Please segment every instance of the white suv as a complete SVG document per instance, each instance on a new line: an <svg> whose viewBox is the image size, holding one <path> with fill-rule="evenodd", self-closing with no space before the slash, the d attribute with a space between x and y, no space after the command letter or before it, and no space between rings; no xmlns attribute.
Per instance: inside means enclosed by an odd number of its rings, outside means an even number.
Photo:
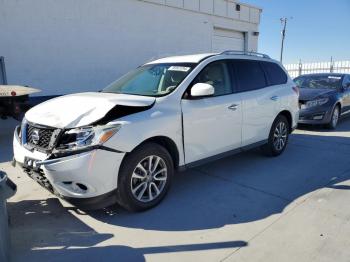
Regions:
<svg viewBox="0 0 350 262"><path fill-rule="evenodd" d="M14 163L19 163L29 175L42 185L62 198L83 209L98 209L117 202L128 210L139 211L153 207L163 199L170 186L174 171L191 167L260 145L266 153L272 156L277 156L283 152L287 144L289 134L297 124L298 116L298 89L279 63L262 54L227 51L220 54L205 54L164 58L141 66L127 74L101 91L68 95L49 100L33 108L27 112L21 126L16 129L13 142L14 152Z"/></svg>

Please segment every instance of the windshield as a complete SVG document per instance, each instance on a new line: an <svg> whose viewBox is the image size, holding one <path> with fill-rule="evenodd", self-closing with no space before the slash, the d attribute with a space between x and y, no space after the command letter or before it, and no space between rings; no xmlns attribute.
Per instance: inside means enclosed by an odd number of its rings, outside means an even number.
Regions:
<svg viewBox="0 0 350 262"><path fill-rule="evenodd" d="M142 66L128 73L102 90L102 92L113 93L127 94L147 96L163 96L168 94L175 90L180 83L181 83L194 67L196 64L151 64Z"/></svg>
<svg viewBox="0 0 350 262"><path fill-rule="evenodd" d="M294 79L295 83L301 88L330 89L336 89L340 87L341 87L342 77L341 75L310 75L308 76L301 76Z"/></svg>

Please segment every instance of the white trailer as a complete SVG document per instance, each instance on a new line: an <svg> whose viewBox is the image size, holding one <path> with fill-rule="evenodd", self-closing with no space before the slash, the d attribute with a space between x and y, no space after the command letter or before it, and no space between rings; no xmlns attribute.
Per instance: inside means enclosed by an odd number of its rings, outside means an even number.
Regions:
<svg viewBox="0 0 350 262"><path fill-rule="evenodd" d="M230 0L81 0L0 0L0 30L1 34L0 55L5 57L8 83L39 87L42 91L41 95L56 95L75 92L99 90L132 68L158 57L180 54L215 52L229 49L236 50L257 51L257 47L261 9L256 7Z"/></svg>
<svg viewBox="0 0 350 262"><path fill-rule="evenodd" d="M0 119L5 119L8 117L12 117L18 120L21 120L25 112L31 107L28 101L29 95L40 92L40 90L38 89L23 86L11 85L0 85Z"/></svg>

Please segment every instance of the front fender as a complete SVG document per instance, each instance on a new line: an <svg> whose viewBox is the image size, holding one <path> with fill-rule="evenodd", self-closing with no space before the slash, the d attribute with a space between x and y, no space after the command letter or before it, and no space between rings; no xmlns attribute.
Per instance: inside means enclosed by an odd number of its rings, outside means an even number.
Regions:
<svg viewBox="0 0 350 262"><path fill-rule="evenodd" d="M145 141L151 138L160 136L169 138L174 142L177 147L179 154L179 164L181 165L184 163L182 137L182 118L180 109L162 108L157 107L146 111L127 116L116 121L117 122L122 123L122 129L104 144L107 146L123 152L131 152L138 146Z"/></svg>

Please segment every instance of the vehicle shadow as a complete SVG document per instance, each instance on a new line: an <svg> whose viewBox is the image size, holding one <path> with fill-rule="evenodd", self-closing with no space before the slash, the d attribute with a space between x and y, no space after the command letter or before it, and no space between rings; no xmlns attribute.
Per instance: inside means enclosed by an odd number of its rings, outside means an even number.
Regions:
<svg viewBox="0 0 350 262"><path fill-rule="evenodd" d="M327 187L344 190L350 189L350 187L336 184L350 179L350 168L347 163L350 156L350 137L326 137L321 139L311 134L293 134L290 139L290 144L284 154L276 158L270 158L263 156L259 150L255 150L220 160L179 174L175 177L172 189L162 203L152 210L136 214L129 213L117 206L111 207L107 210L90 212L88 214L105 223L120 226L138 228L149 230L174 231L202 230L222 227L226 225L245 223L263 219L272 215L280 213L291 203L320 188ZM339 139L344 143L339 145Z"/></svg>
<svg viewBox="0 0 350 262"><path fill-rule="evenodd" d="M31 250L34 248L38 249L46 247L58 247L65 249L71 246L90 247L113 237L113 234L100 234L77 219L73 216L69 209L63 207L57 198L50 198L45 200L25 200L18 202L8 202L8 211L10 215L10 221L12 245L14 249L14 260L18 254L22 257L30 254ZM40 261L45 261L41 259Z"/></svg>
<svg viewBox="0 0 350 262"><path fill-rule="evenodd" d="M76 217L72 213L81 211L74 208L64 208L56 197L45 200L26 200L15 203L9 202L8 207L11 217L11 228L12 244L14 251L12 257L13 261L33 261L111 261L111 258L122 258L122 261L145 261L145 254L157 254L171 252L196 251L215 249L238 248L247 246L247 242L243 241L232 241L183 245L163 246L157 246L134 248L127 246L118 245L103 247L93 247L113 237L113 234L102 234L97 232L82 222Z"/></svg>
<svg viewBox="0 0 350 262"><path fill-rule="evenodd" d="M166 253L171 252L182 252L207 250L216 249L239 248L247 246L246 241L228 241L228 242L182 245L149 247L139 248L134 248L126 246L120 246L116 245L103 247L77 248L67 249L54 249L36 250L32 251L31 256L32 261L74 261L104 261L108 262L113 261L112 257L116 261L146 261L145 255Z"/></svg>

